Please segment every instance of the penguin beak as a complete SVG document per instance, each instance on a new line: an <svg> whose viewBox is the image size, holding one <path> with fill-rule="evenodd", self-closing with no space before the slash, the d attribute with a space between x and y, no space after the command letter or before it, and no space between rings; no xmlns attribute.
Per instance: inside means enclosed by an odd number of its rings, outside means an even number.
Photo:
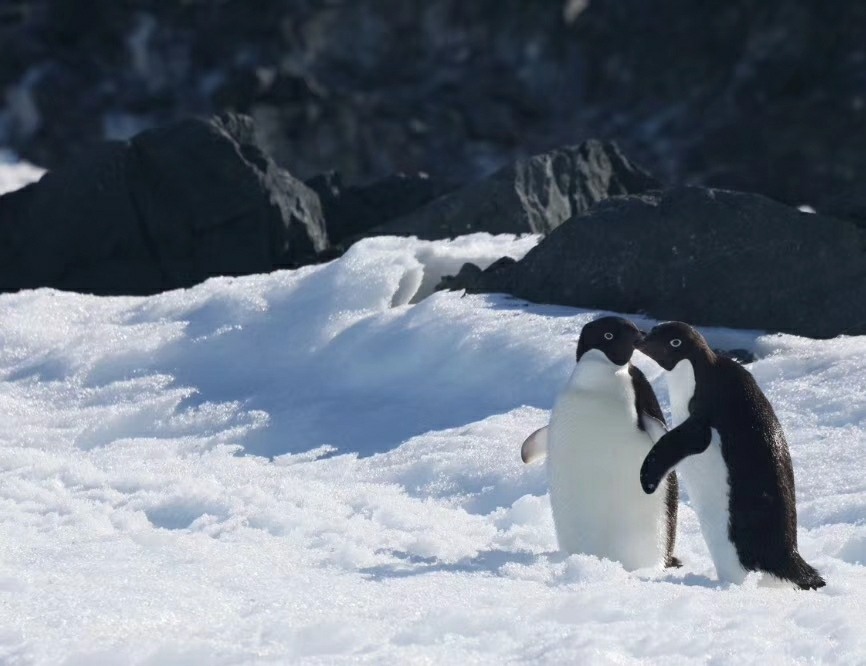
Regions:
<svg viewBox="0 0 866 666"><path fill-rule="evenodd" d="M664 346L660 344L658 338L651 331L643 337L643 339L636 343L635 348L642 353L657 362L664 356Z"/></svg>
<svg viewBox="0 0 866 666"><path fill-rule="evenodd" d="M651 331L645 334L635 345L635 349L657 362L663 355L664 347L660 345L657 337Z"/></svg>

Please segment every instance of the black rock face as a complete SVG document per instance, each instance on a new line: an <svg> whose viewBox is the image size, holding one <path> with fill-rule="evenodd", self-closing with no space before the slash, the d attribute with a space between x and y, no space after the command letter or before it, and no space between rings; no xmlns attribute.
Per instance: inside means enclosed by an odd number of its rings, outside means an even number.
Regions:
<svg viewBox="0 0 866 666"><path fill-rule="evenodd" d="M0 198L0 291L44 286L98 294L147 294L194 284L212 276L256 273L308 263L329 246L317 194L274 164L257 146L249 119L226 115L209 121L189 120L166 128L146 131L129 141L97 144L68 166L49 172L38 182Z"/></svg>
<svg viewBox="0 0 866 666"><path fill-rule="evenodd" d="M413 213L372 229L370 234L412 235L429 240L447 238L477 232L522 234L527 233L548 233L567 219L586 210L595 203L612 196L641 192L660 187L660 183L641 168L629 162L613 143L590 140L578 146L562 148L521 160L502 169L493 175L438 198Z"/></svg>
<svg viewBox="0 0 866 666"><path fill-rule="evenodd" d="M460 286L481 292L504 292L535 302L647 314L658 319L687 321L695 324L782 331L814 337L832 337L841 333L858 334L866 333L866 232L851 223L819 215L803 213L758 195L685 186L665 191L608 199L557 228L520 261L482 272L465 271Z"/></svg>
<svg viewBox="0 0 866 666"><path fill-rule="evenodd" d="M414 175L396 174L376 181L366 186L345 186L338 172L330 172L307 179L306 184L318 194L326 221L329 240L333 248L341 247L373 228L410 213L433 199L456 189L456 184L434 180L425 175Z"/></svg>
<svg viewBox="0 0 866 666"><path fill-rule="evenodd" d="M668 183L689 183L759 192L792 205L808 203L819 211L828 200L855 194L866 177L866 4L820 0L732 0L724 2L613 0L530 2L523 0L355 0L351 2L262 2L252 11L246 2L117 2L113 0L13 0L0 7L0 141L39 165L57 168L99 138L127 139L143 127L161 126L187 116L233 109L255 117L261 143L278 162L303 179L336 168L350 185L401 173L427 172L436 182L467 182L489 174L522 157L594 137L616 140L624 152Z"/></svg>

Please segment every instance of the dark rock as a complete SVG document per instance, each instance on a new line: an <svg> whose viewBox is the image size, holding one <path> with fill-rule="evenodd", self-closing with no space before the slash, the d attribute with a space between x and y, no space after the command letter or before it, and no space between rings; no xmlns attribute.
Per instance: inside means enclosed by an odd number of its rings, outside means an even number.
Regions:
<svg viewBox="0 0 866 666"><path fill-rule="evenodd" d="M36 163L52 168L64 163L98 137L126 139L140 129L226 109L252 114L268 152L302 179L335 167L349 183L363 183L396 172L428 172L435 181L472 181L522 157L591 137L616 138L624 152L664 180L762 192L792 205L807 203L816 208L866 179L866 50L866 4L820 0L732 0L725 2L618 0L531 2L524 0L355 0L351 2L295 0L257 4L254 12L243 2L110 2L106 0L14 0L0 6L0 141Z"/></svg>
<svg viewBox="0 0 866 666"><path fill-rule="evenodd" d="M453 290L470 289L476 285L483 275L489 275L503 268L511 265L515 263L514 259L510 257L501 257L483 270L476 265L468 262L463 265L455 276L444 275L435 289L435 291L446 290Z"/></svg>
<svg viewBox="0 0 866 666"><path fill-rule="evenodd" d="M0 291L46 286L99 294L146 294L194 284L212 276L256 273L313 262L328 245L317 195L272 162L256 145L251 120L230 115L208 121L192 119L163 129L147 130L127 142L110 142L96 145L73 164L47 173L40 181L0 198Z"/></svg>
<svg viewBox="0 0 866 666"><path fill-rule="evenodd" d="M321 202L329 239L334 247L348 238L360 235L375 226L384 224L396 218L410 213L429 201L455 189L457 185L452 183L436 181L423 174L413 175L396 174L364 186L345 186L337 172L327 172L307 180L306 184L318 194Z"/></svg>
<svg viewBox="0 0 866 666"><path fill-rule="evenodd" d="M38 182L0 198L0 291L12 291L24 288L52 287L106 294L152 293L166 287L157 260L145 242L144 229L140 222L130 193L131 183L127 167L128 147L117 142L96 145L91 152L66 169L49 172Z"/></svg>
<svg viewBox="0 0 866 666"><path fill-rule="evenodd" d="M586 210L595 203L611 196L641 192L659 187L660 183L643 170L629 162L613 143L590 140L578 146L561 148L526 159L504 168L489 177L438 198L411 214L370 230L370 234L412 235L429 240L447 238L477 232L497 234L548 233L567 219Z"/></svg>
<svg viewBox="0 0 866 666"><path fill-rule="evenodd" d="M803 213L758 195L685 186L665 191L609 199L563 224L515 264L478 275L470 291L502 292L535 302L645 314L658 319L687 321L692 324L781 331L821 338L866 332L866 232L847 222L820 215Z"/></svg>
<svg viewBox="0 0 866 666"><path fill-rule="evenodd" d="M819 213L850 221L862 228L866 229L866 191L861 189L856 191L838 195L831 198L824 203L820 208Z"/></svg>
<svg viewBox="0 0 866 666"><path fill-rule="evenodd" d="M476 284L479 278L482 273L482 269L475 264L467 262L460 269L456 275L444 275L434 289L434 291L449 290L458 290L465 289Z"/></svg>
<svg viewBox="0 0 866 666"><path fill-rule="evenodd" d="M482 271L480 267L468 262L462 265L456 275L443 275L441 279L434 289L436 291L466 289L471 289L477 285L482 278L513 264L516 261L510 257L500 257L486 268Z"/></svg>

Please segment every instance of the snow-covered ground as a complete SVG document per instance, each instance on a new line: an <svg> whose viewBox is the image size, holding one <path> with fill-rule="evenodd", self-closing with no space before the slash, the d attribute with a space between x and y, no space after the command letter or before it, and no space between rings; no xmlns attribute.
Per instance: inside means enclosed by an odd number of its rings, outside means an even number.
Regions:
<svg viewBox="0 0 866 666"><path fill-rule="evenodd" d="M505 253L520 257L537 240L479 235L446 244L387 238L366 240L329 265L236 279L215 279L192 289L146 298L101 298L42 290L0 296L0 663L5 665L238 664L750 664L866 664L866 337L819 341L750 332L704 330L715 346L749 348L760 356L750 367L776 407L791 446L797 482L801 552L829 581L818 593L759 588L751 577L742 587L719 585L686 496L682 501L677 553L686 563L681 570L626 572L615 562L557 554L543 464L522 466L518 449L525 436L545 422L556 392L570 371L579 328L598 313L533 305L505 297L430 292L438 277L470 259L486 263ZM657 366L640 357L664 404L668 398ZM0 184L29 179L13 167L0 166Z"/></svg>

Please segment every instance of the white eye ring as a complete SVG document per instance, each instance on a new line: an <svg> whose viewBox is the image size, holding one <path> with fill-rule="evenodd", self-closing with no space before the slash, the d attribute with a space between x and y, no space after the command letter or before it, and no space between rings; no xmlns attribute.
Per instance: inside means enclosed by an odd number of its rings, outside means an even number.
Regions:
<svg viewBox="0 0 866 666"><path fill-rule="evenodd" d="M670 341L670 345L675 348L676 348L680 347L682 343L681 339L675 338Z"/></svg>
<svg viewBox="0 0 866 666"><path fill-rule="evenodd" d="M604 338L609 341L613 339L615 337L614 336L611 332L608 332L604 333Z"/></svg>

